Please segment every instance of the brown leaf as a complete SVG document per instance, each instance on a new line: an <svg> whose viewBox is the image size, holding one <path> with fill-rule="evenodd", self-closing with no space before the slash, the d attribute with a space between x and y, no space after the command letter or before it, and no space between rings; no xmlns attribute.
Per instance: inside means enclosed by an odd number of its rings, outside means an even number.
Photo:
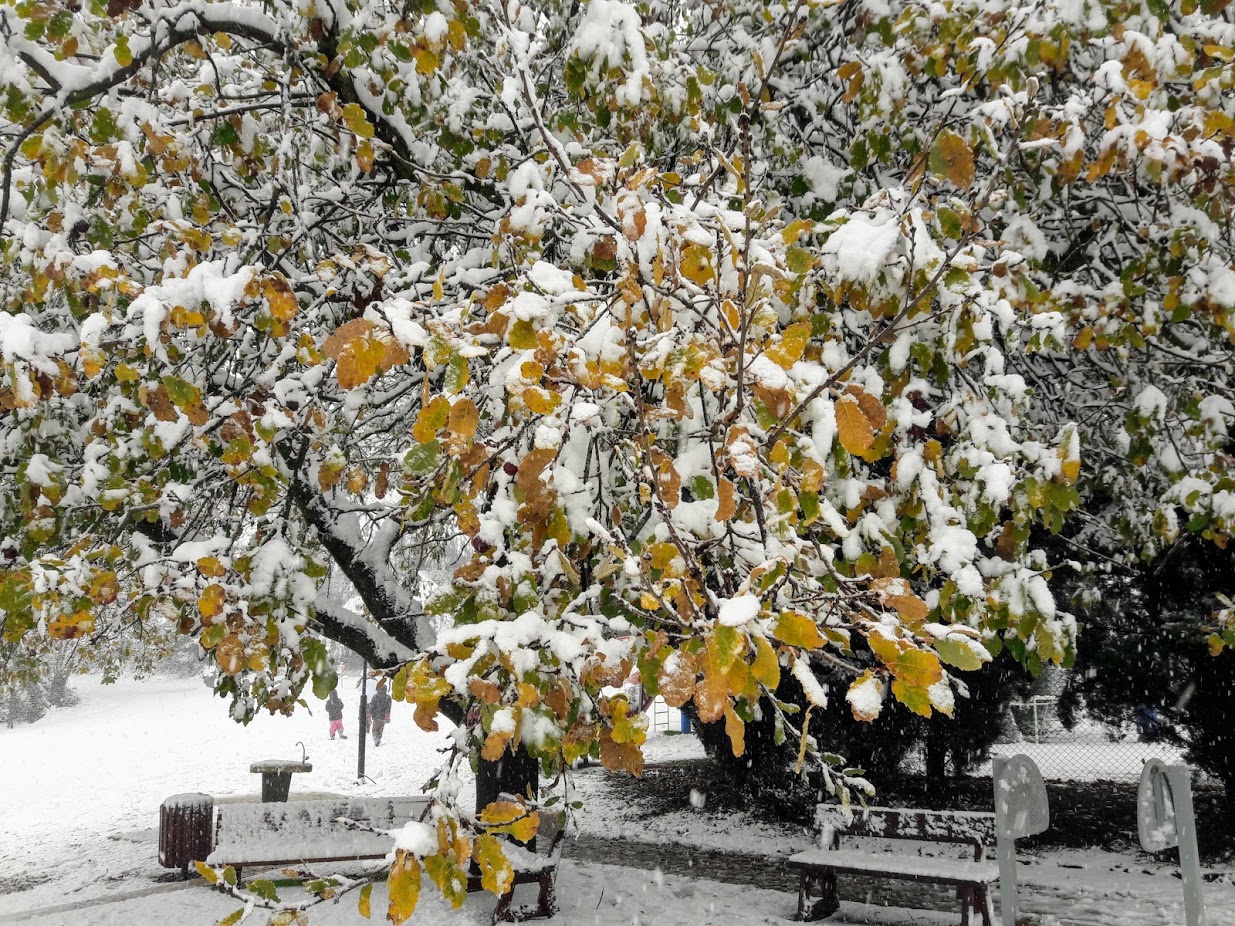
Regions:
<svg viewBox="0 0 1235 926"><path fill-rule="evenodd" d="M726 477L722 476L719 481L718 488L718 508L714 519L720 522L725 522L731 519L736 512L736 496L734 483Z"/></svg>
<svg viewBox="0 0 1235 926"><path fill-rule="evenodd" d="M942 163L942 172L950 182L963 189L968 189L973 183L975 172L973 153L969 146L959 134L950 131L943 133L936 146L935 154Z"/></svg>
<svg viewBox="0 0 1235 926"><path fill-rule="evenodd" d="M883 428L887 420L887 414L886 409L880 400L875 396L856 386L850 386L845 392L857 399L863 413L869 422L873 430L877 431Z"/></svg>
<svg viewBox="0 0 1235 926"><path fill-rule="evenodd" d="M178 414L171 400L166 386L161 383L153 389L147 386L142 386L139 392L140 399L151 411L155 416L157 420L170 422L178 420Z"/></svg>
<svg viewBox="0 0 1235 926"><path fill-rule="evenodd" d="M695 688L695 675L694 660L687 654L679 652L676 657L671 657L662 665L658 674L659 692L669 707L680 708L689 702L693 696Z"/></svg>
<svg viewBox="0 0 1235 926"><path fill-rule="evenodd" d="M610 771L625 770L637 778L642 778L644 758L638 745L632 741L618 743L613 740L610 729L606 727L601 730L600 737L600 756L602 766Z"/></svg>
<svg viewBox="0 0 1235 926"><path fill-rule="evenodd" d="M322 345L321 353L331 359L338 361L346 346L367 335L373 329L373 324L366 319L360 318L345 323L333 332Z"/></svg>

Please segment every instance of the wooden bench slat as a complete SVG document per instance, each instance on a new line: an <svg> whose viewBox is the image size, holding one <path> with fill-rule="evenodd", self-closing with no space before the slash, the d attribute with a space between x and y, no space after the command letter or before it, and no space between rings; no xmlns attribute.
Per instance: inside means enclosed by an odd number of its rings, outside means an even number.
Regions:
<svg viewBox="0 0 1235 926"><path fill-rule="evenodd" d="M843 849L838 850L814 849L793 855L786 861L789 867L797 869L827 869L837 873L864 874L899 880L923 881L951 885L992 885L1000 879L996 863L942 858L933 858Z"/></svg>
<svg viewBox="0 0 1235 926"><path fill-rule="evenodd" d="M818 805L816 809L816 825L821 831L830 826L837 832L848 836L965 843L989 846L995 843L995 814L975 811L936 811L879 807L854 808L852 822L845 823L843 809L835 805Z"/></svg>

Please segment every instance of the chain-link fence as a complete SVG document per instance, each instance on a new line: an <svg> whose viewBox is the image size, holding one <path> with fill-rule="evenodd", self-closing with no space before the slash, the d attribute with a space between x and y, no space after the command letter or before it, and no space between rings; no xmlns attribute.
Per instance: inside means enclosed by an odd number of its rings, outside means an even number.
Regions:
<svg viewBox="0 0 1235 926"><path fill-rule="evenodd" d="M1146 708L1141 716L1134 714L1124 723L1116 726L1083 716L1068 729L1058 717L1058 697L1053 694L1035 695L1011 705L1001 740L991 750L996 755L1026 754L1034 760L1046 779L1071 781L1134 780L1139 778L1144 763L1151 758L1159 758L1167 762L1182 762L1182 754L1178 747L1158 737L1167 720Z"/></svg>

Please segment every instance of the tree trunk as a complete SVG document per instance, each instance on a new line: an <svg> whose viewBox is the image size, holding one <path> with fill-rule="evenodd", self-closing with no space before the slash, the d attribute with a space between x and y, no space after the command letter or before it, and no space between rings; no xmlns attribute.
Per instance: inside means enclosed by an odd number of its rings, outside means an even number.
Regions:
<svg viewBox="0 0 1235 926"><path fill-rule="evenodd" d="M501 794L520 796L533 800L538 797L539 765L536 759L529 755L523 746L519 745L515 750L504 753L501 759L492 762L480 759L476 782L476 811L478 815L488 804L499 799ZM527 846L534 850L535 842L534 838Z"/></svg>

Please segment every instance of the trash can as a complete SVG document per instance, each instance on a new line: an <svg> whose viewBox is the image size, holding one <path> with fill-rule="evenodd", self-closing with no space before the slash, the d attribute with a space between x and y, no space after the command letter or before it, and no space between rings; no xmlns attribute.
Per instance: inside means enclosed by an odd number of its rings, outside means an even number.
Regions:
<svg viewBox="0 0 1235 926"><path fill-rule="evenodd" d="M172 795L163 802L160 809L159 862L165 868L181 868L182 877L187 879L188 867L193 861L204 861L213 850L213 799L211 795L198 793Z"/></svg>

